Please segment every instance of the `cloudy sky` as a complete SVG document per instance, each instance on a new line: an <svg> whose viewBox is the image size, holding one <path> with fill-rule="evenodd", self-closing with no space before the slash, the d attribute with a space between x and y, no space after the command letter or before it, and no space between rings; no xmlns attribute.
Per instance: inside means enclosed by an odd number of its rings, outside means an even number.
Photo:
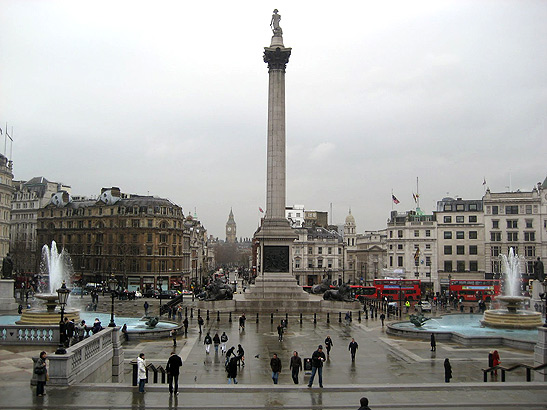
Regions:
<svg viewBox="0 0 547 410"><path fill-rule="evenodd" d="M402 203L394 207L400 211L411 209L418 176L422 209L430 213L438 200L447 195L473 199L483 196L483 177L492 191L528 189L546 177L547 135L547 2L543 0L369 1L109 1L36 1L0 0L0 128L13 129L13 158L15 180L42 176L71 185L73 194L97 195L102 187L119 186L123 192L164 196L181 205L185 212L195 212L212 235L224 238L229 210L233 208L239 236L251 236L258 224L258 208L265 205L267 93L268 73L261 56L271 37L270 20L273 8L280 10L285 46L293 48L286 75L287 125L287 204L304 204L307 209L328 210L333 203L333 222L342 224L350 206L360 231L385 228L391 208L391 190Z"/></svg>

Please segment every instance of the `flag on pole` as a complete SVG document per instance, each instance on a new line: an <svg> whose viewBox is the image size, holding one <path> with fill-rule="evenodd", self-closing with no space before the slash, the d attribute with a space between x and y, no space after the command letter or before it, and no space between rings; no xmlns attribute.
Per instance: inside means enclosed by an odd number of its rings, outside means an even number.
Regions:
<svg viewBox="0 0 547 410"><path fill-rule="evenodd" d="M417 248L415 253L414 258L417 261L419 259L420 251L420 250L421 249Z"/></svg>
<svg viewBox="0 0 547 410"><path fill-rule="evenodd" d="M262 213L264 213L263 209L260 207L259 206L259 211Z"/></svg>
<svg viewBox="0 0 547 410"><path fill-rule="evenodd" d="M417 202L418 195L417 195L413 193L412 196L413 194L413 198L415 202L416 204Z"/></svg>
<svg viewBox="0 0 547 410"><path fill-rule="evenodd" d="M2 129L0 127L0 135L4 134L2 133Z"/></svg>
<svg viewBox="0 0 547 410"><path fill-rule="evenodd" d="M392 194L392 199L393 203L398 204L401 202Z"/></svg>
<svg viewBox="0 0 547 410"><path fill-rule="evenodd" d="M483 179L483 183L482 184L483 186L486 185L487 182L486 181L485 176Z"/></svg>

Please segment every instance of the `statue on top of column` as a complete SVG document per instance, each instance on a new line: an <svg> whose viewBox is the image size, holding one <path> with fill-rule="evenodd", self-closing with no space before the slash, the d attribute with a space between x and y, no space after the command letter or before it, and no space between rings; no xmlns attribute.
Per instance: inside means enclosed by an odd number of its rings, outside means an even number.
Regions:
<svg viewBox="0 0 547 410"><path fill-rule="evenodd" d="M278 10L274 9L271 21L270 26L272 29L274 36L280 36L283 34L280 26L279 23L281 19L281 15L278 14Z"/></svg>

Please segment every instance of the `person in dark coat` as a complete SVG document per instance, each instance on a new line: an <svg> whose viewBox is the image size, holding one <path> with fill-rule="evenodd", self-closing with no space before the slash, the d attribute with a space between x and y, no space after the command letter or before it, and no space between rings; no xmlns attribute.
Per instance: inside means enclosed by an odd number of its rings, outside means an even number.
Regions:
<svg viewBox="0 0 547 410"><path fill-rule="evenodd" d="M103 330L103 328L99 319L97 318L96 318L93 325L92 329L92 333L95 334L102 330Z"/></svg>
<svg viewBox="0 0 547 410"><path fill-rule="evenodd" d="M66 326L66 339L65 346L68 347L73 344L75 343L74 338L74 334L75 328L74 319L68 320L68 318L65 318Z"/></svg>
<svg viewBox="0 0 547 410"><path fill-rule="evenodd" d="M220 343L220 338L218 334L219 333L215 333L215 335L213 337L213 342L216 355L217 353L218 355L218 350Z"/></svg>
<svg viewBox="0 0 547 410"><path fill-rule="evenodd" d="M36 396L41 396L45 395L45 387L47 379L47 368L46 363L47 355L45 351L40 352L40 356L36 362L33 370L36 375L37 385Z"/></svg>
<svg viewBox="0 0 547 410"><path fill-rule="evenodd" d="M182 359L173 351L167 363L166 370L168 374L169 390L170 394L175 393L175 395L178 395L178 381L180 370L181 365L182 367ZM172 387L174 383L174 388Z"/></svg>
<svg viewBox="0 0 547 410"><path fill-rule="evenodd" d="M209 333L208 331L204 339L204 343L206 347L206 354L209 354L210 350L210 347L212 343L212 339Z"/></svg>
<svg viewBox="0 0 547 410"><path fill-rule="evenodd" d="M277 354L274 353L272 358L270 362L270 364L272 372L272 379L274 383L274 384L278 384L278 382L279 374L282 368L282 364L280 359L278 358Z"/></svg>
<svg viewBox="0 0 547 410"><path fill-rule="evenodd" d="M298 378L299 372L302 368L302 361L300 357L298 356L298 352L294 351L290 361L290 368L292 372L292 378L294 382L294 384L299 384L299 382Z"/></svg>
<svg viewBox="0 0 547 410"><path fill-rule="evenodd" d="M350 351L351 355L352 362L356 361L355 360L355 355L358 348L358 344L353 337L349 345L348 350Z"/></svg>
<svg viewBox="0 0 547 410"><path fill-rule="evenodd" d="M238 362L237 357L232 357L228 362L226 367L228 380L228 384L230 384L233 379L234 384L237 384L237 372L238 368L237 364Z"/></svg>
<svg viewBox="0 0 547 410"><path fill-rule="evenodd" d="M430 341L431 347L431 351L436 351L436 341L435 336L432 332Z"/></svg>
<svg viewBox="0 0 547 410"><path fill-rule="evenodd" d="M330 354L330 351L333 345L332 339L331 338L329 334L324 341L326 348L327 352L327 356L331 355Z"/></svg>
<svg viewBox="0 0 547 410"><path fill-rule="evenodd" d="M186 336L188 332L188 330L189 322L187 317L185 317L185 319L183 320L184 332Z"/></svg>
<svg viewBox="0 0 547 410"><path fill-rule="evenodd" d="M314 377L317 372L319 376L319 387L323 388L322 377L322 373L323 363L326 359L325 355L322 350L322 345L319 345L317 350L312 354L312 373L308 383L308 387L312 388Z"/></svg>
<svg viewBox="0 0 547 410"><path fill-rule="evenodd" d="M235 352L234 354L235 347L233 346L227 350L226 355L225 365L227 366L229 362L231 356L234 355L235 358Z"/></svg>
<svg viewBox="0 0 547 410"><path fill-rule="evenodd" d="M386 317L384 313L383 312L380 316L381 324L383 328L384 325L385 317Z"/></svg>
<svg viewBox="0 0 547 410"><path fill-rule="evenodd" d="M245 324L246 318L244 313L240 316L239 321L239 326L240 330L245 330Z"/></svg>
<svg viewBox="0 0 547 410"><path fill-rule="evenodd" d="M367 403L369 403L368 398L364 397L363 396L360 400L360 408L357 410L371 410Z"/></svg>
<svg viewBox="0 0 547 410"><path fill-rule="evenodd" d="M238 366L240 362L242 366L243 367L245 366L244 350L241 344L238 344L237 354L238 362Z"/></svg>
<svg viewBox="0 0 547 410"><path fill-rule="evenodd" d="M223 356L226 352L226 344L228 340L228 337L224 331L220 338L221 344L221 350Z"/></svg>
<svg viewBox="0 0 547 410"><path fill-rule="evenodd" d="M198 316L198 320L199 332L201 335L202 331L202 326L204 325L204 321L202 317L199 314Z"/></svg>
<svg viewBox="0 0 547 410"><path fill-rule="evenodd" d="M284 329L283 325L280 323L277 327L278 339L279 341L283 341L283 337Z"/></svg>
<svg viewBox="0 0 547 410"><path fill-rule="evenodd" d="M444 362L445 376L445 382L448 383L449 383L451 378L452 378L452 370L451 365L448 358L446 358Z"/></svg>

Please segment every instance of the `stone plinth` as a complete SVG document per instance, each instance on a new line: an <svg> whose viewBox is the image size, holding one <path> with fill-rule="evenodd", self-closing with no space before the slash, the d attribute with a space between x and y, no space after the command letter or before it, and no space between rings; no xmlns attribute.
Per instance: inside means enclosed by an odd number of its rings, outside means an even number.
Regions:
<svg viewBox="0 0 547 410"><path fill-rule="evenodd" d="M534 367L547 363L547 327L539 327L538 330L538 340L534 350ZM547 381L547 368L545 368L535 372L536 376L535 381Z"/></svg>
<svg viewBox="0 0 547 410"><path fill-rule="evenodd" d="M12 279L0 279L0 311L8 311L17 310L18 305L15 300L14 295L14 285L15 281Z"/></svg>

